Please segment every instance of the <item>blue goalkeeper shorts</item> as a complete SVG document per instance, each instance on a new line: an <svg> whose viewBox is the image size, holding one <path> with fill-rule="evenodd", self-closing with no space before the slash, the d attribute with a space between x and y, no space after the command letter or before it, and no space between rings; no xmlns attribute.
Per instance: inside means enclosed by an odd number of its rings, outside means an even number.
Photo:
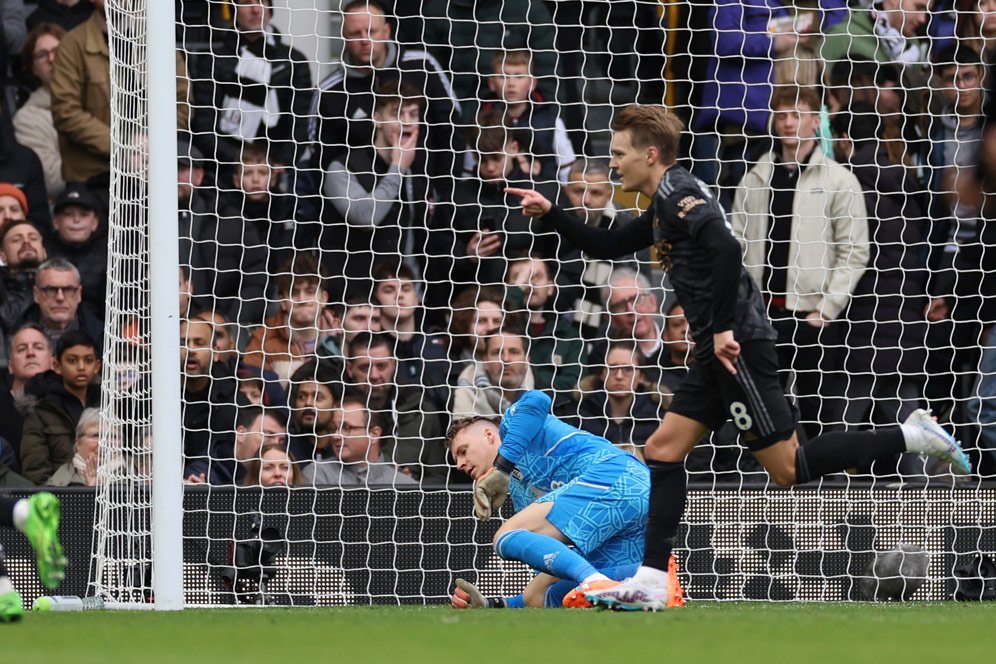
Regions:
<svg viewBox="0 0 996 664"><path fill-rule="evenodd" d="M566 536L586 560L596 567L613 567L640 562L643 557L645 528L649 505L650 479L648 467L630 455L619 455L594 464L585 473L539 498L536 503L553 502L553 507L546 518Z"/></svg>

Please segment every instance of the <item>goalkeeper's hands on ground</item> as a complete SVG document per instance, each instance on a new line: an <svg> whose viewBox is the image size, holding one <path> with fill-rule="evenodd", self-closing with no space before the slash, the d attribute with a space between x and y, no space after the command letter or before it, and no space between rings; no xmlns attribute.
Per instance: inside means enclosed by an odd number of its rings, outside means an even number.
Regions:
<svg viewBox="0 0 996 664"><path fill-rule="evenodd" d="M498 454L495 465L474 482L474 514L480 521L486 521L503 505L508 495L510 478L508 466L512 464Z"/></svg>
<svg viewBox="0 0 996 664"><path fill-rule="evenodd" d="M467 609L488 608L488 602L475 585L463 579L457 578L456 585L451 596L451 607L459 609Z"/></svg>

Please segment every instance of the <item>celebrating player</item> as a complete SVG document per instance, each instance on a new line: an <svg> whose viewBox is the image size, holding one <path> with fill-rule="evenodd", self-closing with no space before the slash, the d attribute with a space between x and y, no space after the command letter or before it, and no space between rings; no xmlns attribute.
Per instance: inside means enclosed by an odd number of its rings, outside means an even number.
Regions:
<svg viewBox="0 0 996 664"><path fill-rule="evenodd" d="M540 391L529 391L505 411L500 426L485 417L468 417L452 424L446 439L459 469L474 478L474 512L478 519L488 520L511 495L518 512L503 524L494 537L495 552L502 558L524 562L541 573L520 596L487 600L471 585L459 579L452 604L459 608L473 607L588 606L583 593L613 583L610 577L623 578L635 572L641 556L649 490L649 473L644 463L602 438L573 427L550 415L551 398ZM672 604L681 603L680 584L672 567Z"/></svg>
<svg viewBox="0 0 996 664"><path fill-rule="evenodd" d="M66 562L57 536L60 519L60 502L52 493L38 492L26 499L15 500L0 494L0 526L16 528L25 534L36 553L37 570L44 586L51 589L57 587L64 577ZM2 546L0 546L0 622L15 622L23 616L23 607L21 597L12 586L4 560Z"/></svg>
<svg viewBox="0 0 996 664"><path fill-rule="evenodd" d="M595 603L628 610L665 608L668 595L667 564L686 503L685 458L706 433L731 419L741 432L743 441L777 484L786 488L905 451L932 456L950 463L955 474L970 474L971 464L957 442L924 410L917 410L900 426L873 431L825 433L800 447L795 431L797 418L778 382L775 332L767 316L760 291L743 267L740 247L726 223L724 212L705 185L676 163L682 121L662 107L632 104L621 111L613 124L610 167L615 169L624 191L639 192L652 201L646 212L633 222L609 229L589 225L560 209L535 191L509 188L507 193L521 197L525 214L542 220L591 257L605 260L623 256L653 245L685 311L696 346L696 360L680 387L658 430L648 439L644 453L651 473L651 494L643 564L632 578L613 586L602 584L585 595Z"/></svg>

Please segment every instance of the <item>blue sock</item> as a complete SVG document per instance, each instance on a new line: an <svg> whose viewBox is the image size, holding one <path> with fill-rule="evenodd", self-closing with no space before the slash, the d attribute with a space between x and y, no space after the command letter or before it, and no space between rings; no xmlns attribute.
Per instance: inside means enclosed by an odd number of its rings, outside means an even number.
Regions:
<svg viewBox="0 0 996 664"><path fill-rule="evenodd" d="M525 608L524 596L520 594L512 597L508 597L504 599L505 607L511 609L518 609Z"/></svg>
<svg viewBox="0 0 996 664"><path fill-rule="evenodd" d="M545 572L561 579L567 579L579 584L586 578L597 573L596 569L581 556L566 545L553 538L523 530L514 530L502 535L495 545L496 552L503 558L524 562L534 569Z"/></svg>

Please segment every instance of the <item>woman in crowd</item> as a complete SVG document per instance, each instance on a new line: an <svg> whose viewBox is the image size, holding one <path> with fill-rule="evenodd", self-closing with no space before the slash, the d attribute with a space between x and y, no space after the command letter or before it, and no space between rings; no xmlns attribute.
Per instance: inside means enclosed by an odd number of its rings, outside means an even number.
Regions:
<svg viewBox="0 0 996 664"><path fill-rule="evenodd" d="M302 484L303 478L299 465L291 454L287 450L285 446L279 443L266 443L261 446L258 457L245 463L246 472L242 485L270 487L277 486L293 486Z"/></svg>
<svg viewBox="0 0 996 664"><path fill-rule="evenodd" d="M59 148L58 135L52 119L50 86L55 55L62 38L67 33L58 24L42 23L29 33L22 48L21 57L30 79L39 84L20 110L12 117L17 142L32 149L38 156L43 166L45 183L49 198L53 199L66 188L62 175L62 160Z"/></svg>

